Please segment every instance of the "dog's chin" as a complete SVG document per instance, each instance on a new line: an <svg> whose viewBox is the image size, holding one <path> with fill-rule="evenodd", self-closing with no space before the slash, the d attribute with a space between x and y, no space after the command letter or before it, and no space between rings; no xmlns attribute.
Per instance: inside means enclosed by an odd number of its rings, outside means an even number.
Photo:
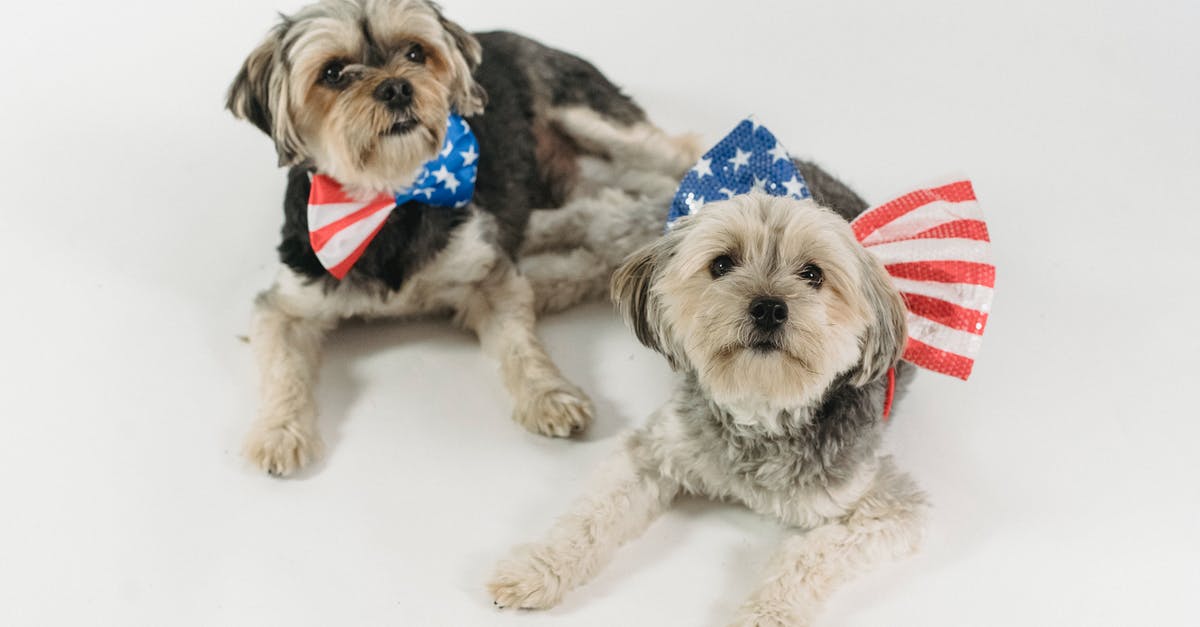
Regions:
<svg viewBox="0 0 1200 627"><path fill-rule="evenodd" d="M424 165L436 156L444 137L442 129L423 123L417 116L399 116L386 126L354 130L336 129L327 135L337 138L330 148L314 154L314 161L320 170L340 181L350 192L366 196L383 191L395 190L412 184Z"/></svg>
<svg viewBox="0 0 1200 627"><path fill-rule="evenodd" d="M755 338L750 341L729 344L711 356L698 371L702 382L719 404L742 407L752 405L791 410L804 406L817 399L827 382L821 373L792 347L778 338Z"/></svg>
<svg viewBox="0 0 1200 627"><path fill-rule="evenodd" d="M778 341L772 340L758 340L750 343L744 346L744 350L749 351L752 355L759 356L765 356L777 354L784 352Z"/></svg>
<svg viewBox="0 0 1200 627"><path fill-rule="evenodd" d="M410 134L417 129L420 125L418 120L412 117L399 120L379 134L384 138L402 138Z"/></svg>

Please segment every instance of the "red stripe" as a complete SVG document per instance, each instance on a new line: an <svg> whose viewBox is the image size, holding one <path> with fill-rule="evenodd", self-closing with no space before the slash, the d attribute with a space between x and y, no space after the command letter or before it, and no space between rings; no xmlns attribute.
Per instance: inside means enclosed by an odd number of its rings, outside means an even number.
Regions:
<svg viewBox="0 0 1200 627"><path fill-rule="evenodd" d="M313 176L311 183L309 204L314 205L342 203L355 202L355 199L347 195L341 185L334 178L319 174Z"/></svg>
<svg viewBox="0 0 1200 627"><path fill-rule="evenodd" d="M969 358L944 351L923 343L915 339L909 338L903 359L923 368L965 380L969 378L973 368L974 361Z"/></svg>
<svg viewBox="0 0 1200 627"><path fill-rule="evenodd" d="M964 283L994 288L995 268L992 264L961 261L918 261L886 265L886 269L893 277L918 281L926 281L942 283Z"/></svg>
<svg viewBox="0 0 1200 627"><path fill-rule="evenodd" d="M377 211L396 202L391 196L381 195L361 209L315 231L310 231L310 238L314 251L320 251L333 236L348 226L368 217Z"/></svg>
<svg viewBox="0 0 1200 627"><path fill-rule="evenodd" d="M367 247L373 240L386 222L384 219L371 233L355 250L340 263L332 268L327 270L339 280L343 279L357 261L364 253Z"/></svg>
<svg viewBox="0 0 1200 627"><path fill-rule="evenodd" d="M909 311L914 314L954 329L978 335L982 335L988 319L988 314L971 309L940 299L922 295L907 293L901 293Z"/></svg>
<svg viewBox="0 0 1200 627"><path fill-rule="evenodd" d="M907 237L902 239L941 239L948 238L967 239L990 242L986 223L979 220L956 220L929 229L912 236Z"/></svg>
<svg viewBox="0 0 1200 627"><path fill-rule="evenodd" d="M935 201L942 200L955 203L976 200L970 181L960 181L935 188L917 190L867 211L853 221L852 226L858 240L862 241L883 226L912 211Z"/></svg>

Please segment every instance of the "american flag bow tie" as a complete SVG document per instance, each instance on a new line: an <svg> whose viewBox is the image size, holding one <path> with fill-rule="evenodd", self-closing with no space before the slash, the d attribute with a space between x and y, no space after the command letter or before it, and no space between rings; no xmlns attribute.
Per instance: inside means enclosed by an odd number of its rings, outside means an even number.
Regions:
<svg viewBox="0 0 1200 627"><path fill-rule="evenodd" d="M445 144L437 157L425 164L412 185L390 194L386 193L364 200L350 196L337 180L318 173L312 177L307 212L308 225L311 245L321 264L337 279L343 279L365 251L395 209L412 200L430 205L459 209L469 204L474 194L479 154L479 144L468 123L459 115L449 115Z"/></svg>
<svg viewBox="0 0 1200 627"><path fill-rule="evenodd" d="M970 181L964 180L932 188L917 190L863 212L850 224L858 240L881 261L907 305L908 340L903 359L923 368L966 380L971 373L981 342L993 296L995 268L990 259L990 238ZM712 149L687 173L674 199L668 218L668 229L677 219L700 211L705 204L754 191L804 200L811 197L807 184L787 152L770 131L752 119L746 119Z"/></svg>

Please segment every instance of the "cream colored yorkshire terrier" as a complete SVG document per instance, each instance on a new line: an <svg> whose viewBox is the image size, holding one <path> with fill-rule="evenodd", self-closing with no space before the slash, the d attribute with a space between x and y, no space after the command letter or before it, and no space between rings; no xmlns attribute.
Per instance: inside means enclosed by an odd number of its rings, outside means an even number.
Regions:
<svg viewBox="0 0 1200 627"><path fill-rule="evenodd" d="M858 242L848 221L867 207L854 193L810 164L798 163L800 172L811 188L812 199L763 193L763 179L744 194L733 190L677 221L664 237L636 252L614 275L612 295L640 342L664 355L680 376L671 399L623 441L618 452L596 477L591 489L537 542L519 548L498 566L487 587L497 605L515 608L549 608L597 574L622 544L635 538L682 493L737 501L793 529L735 620L737 625L809 625L832 590L880 561L912 554L919 546L926 503L925 495L881 450L884 405L907 338L905 304L881 263ZM714 161L698 166L702 174L719 167ZM780 166L771 158L763 168Z"/></svg>

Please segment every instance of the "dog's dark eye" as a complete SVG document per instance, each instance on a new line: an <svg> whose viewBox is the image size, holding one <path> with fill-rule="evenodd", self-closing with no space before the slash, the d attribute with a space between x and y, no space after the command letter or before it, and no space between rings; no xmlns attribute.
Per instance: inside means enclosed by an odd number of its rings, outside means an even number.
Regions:
<svg viewBox="0 0 1200 627"><path fill-rule="evenodd" d="M727 255L721 255L713 260L710 264L709 270L711 275L715 279L725 275L732 271L736 265L733 259Z"/></svg>
<svg viewBox="0 0 1200 627"><path fill-rule="evenodd" d="M321 71L320 82L331 87L341 87L346 77L344 71L346 63L340 60L328 62Z"/></svg>
<svg viewBox="0 0 1200 627"><path fill-rule="evenodd" d="M815 288L819 288L823 284L824 276L823 271L817 266L813 264L807 264L800 270L799 275L800 278L806 281Z"/></svg>
<svg viewBox="0 0 1200 627"><path fill-rule="evenodd" d="M420 44L413 44L406 53L405 56L409 61L420 64L424 63L426 59L426 54L423 48Z"/></svg>

